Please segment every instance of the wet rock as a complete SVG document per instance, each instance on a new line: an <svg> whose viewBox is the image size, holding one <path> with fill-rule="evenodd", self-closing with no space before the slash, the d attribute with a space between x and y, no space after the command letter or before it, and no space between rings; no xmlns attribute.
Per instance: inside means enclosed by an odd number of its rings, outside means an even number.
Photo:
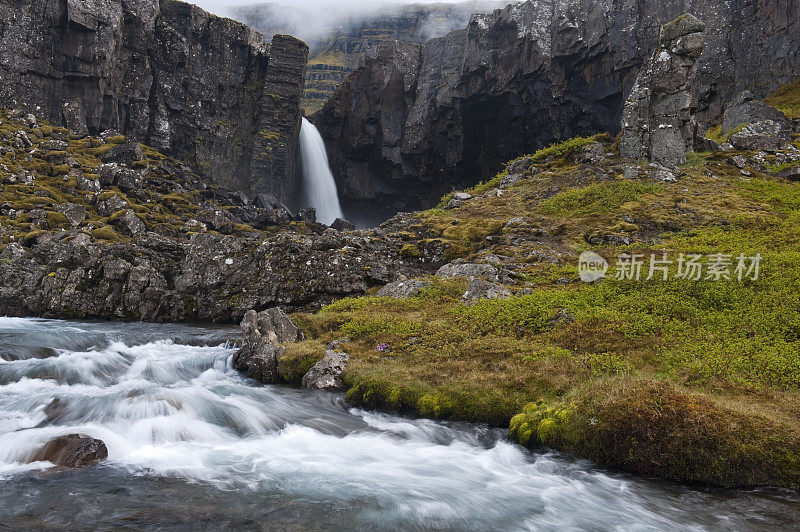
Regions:
<svg viewBox="0 0 800 532"><path fill-rule="evenodd" d="M262 383L270 384L280 382L278 370L278 361L285 351L283 346L270 345L262 340L251 347L241 349L234 354L233 361L234 368L251 378Z"/></svg>
<svg viewBox="0 0 800 532"><path fill-rule="evenodd" d="M508 289L501 285L480 279L473 279L470 283L467 289L461 298L461 302L467 304L475 303L480 300L490 299L505 298L511 297L512 293Z"/></svg>
<svg viewBox="0 0 800 532"><path fill-rule="evenodd" d="M319 361L303 376L302 385L307 388L333 391L342 390L346 388L344 376L349 358L348 353L327 350L323 359Z"/></svg>
<svg viewBox="0 0 800 532"><path fill-rule="evenodd" d="M386 285L378 291L376 295L379 297L387 297L400 299L413 297L419 294L424 289L431 285L430 281L419 279L412 279L408 280L399 280Z"/></svg>
<svg viewBox="0 0 800 532"><path fill-rule="evenodd" d="M73 468L94 465L108 457L108 449L103 441L81 434L72 434L53 438L29 457L29 462L44 461L50 462L57 466Z"/></svg>
<svg viewBox="0 0 800 532"><path fill-rule="evenodd" d="M66 203L59 206L58 209L67 219L73 227L80 225L86 218L86 210L85 206L72 203Z"/></svg>
<svg viewBox="0 0 800 532"><path fill-rule="evenodd" d="M658 45L651 58L644 66L638 76L624 107L620 148L622 156L631 159L646 159L664 166L675 166L685 162L687 150L694 146L697 120L693 113L697 106L694 100L694 86L698 59L705 46L705 25L691 14L686 14L662 27Z"/></svg>
<svg viewBox="0 0 800 532"><path fill-rule="evenodd" d="M246 338L255 341L256 339L265 338L270 344L277 344L302 340L302 334L284 311L278 308L273 308L257 313L253 310L247 312L241 322L240 326Z"/></svg>
<svg viewBox="0 0 800 532"><path fill-rule="evenodd" d="M112 222L119 232L127 236L134 237L143 234L146 230L146 226L132 209L127 209L122 214L111 220Z"/></svg>
<svg viewBox="0 0 800 532"><path fill-rule="evenodd" d="M264 383L274 383L279 382L278 361L285 349L277 344L302 340L302 334L281 309L273 308L259 313L250 309L245 315L240 325L245 338L243 347L234 355L233 360L234 367L254 379Z"/></svg>

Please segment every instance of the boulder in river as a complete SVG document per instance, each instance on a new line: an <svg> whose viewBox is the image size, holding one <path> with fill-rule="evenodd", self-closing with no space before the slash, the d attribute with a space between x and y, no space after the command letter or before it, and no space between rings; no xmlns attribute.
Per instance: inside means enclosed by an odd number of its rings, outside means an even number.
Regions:
<svg viewBox="0 0 800 532"><path fill-rule="evenodd" d="M290 319L281 309L275 308L257 313L254 309L246 312L240 326L245 338L243 347L234 355L233 360L234 367L249 377L264 383L275 383L279 381L278 368L278 359L284 353L284 348L278 344L302 340L303 335Z"/></svg>
<svg viewBox="0 0 800 532"><path fill-rule="evenodd" d="M108 449L103 441L83 434L71 434L60 436L49 441L31 455L29 462L46 461L51 462L57 466L74 468L87 466L95 464L108 457Z"/></svg>

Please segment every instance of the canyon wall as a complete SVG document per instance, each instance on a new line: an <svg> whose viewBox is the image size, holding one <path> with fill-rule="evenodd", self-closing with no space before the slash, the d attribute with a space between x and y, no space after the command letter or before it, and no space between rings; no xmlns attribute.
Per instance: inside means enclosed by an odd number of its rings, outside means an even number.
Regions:
<svg viewBox="0 0 800 532"><path fill-rule="evenodd" d="M328 9L325 4L292 4L285 2L268 2L230 8L231 16L269 36L284 33L298 36L310 46L310 53L302 104L308 114L318 111L346 77L359 65L364 54L381 43L390 40L417 42L444 35L453 30L466 27L473 13L488 13L505 5L504 0L469 0L463 2L451 3L405 4L376 2L369 6L358 4L352 7L345 3L335 9ZM324 11L324 16L320 17L320 10Z"/></svg>
<svg viewBox="0 0 800 532"><path fill-rule="evenodd" d="M715 119L738 93L746 88L762 96L782 83L800 77L800 0L676 0L665 2L646 0L537 0L509 6L488 15L475 15L467 28L421 44L387 43L381 45L352 73L320 112L312 118L325 138L333 171L345 201L361 209L412 209L433 204L440 195L459 186L470 185L495 173L503 162L561 139L604 131L618 133L624 102L642 65L653 50L662 25L689 11L705 22L707 44L698 61L694 100L702 123Z"/></svg>
<svg viewBox="0 0 800 532"><path fill-rule="evenodd" d="M177 157L216 183L249 193L272 192L284 199L295 193L301 111L299 106L304 80L308 49L303 42L287 36L275 36L270 44L264 43L261 34L237 22L209 14L194 5L172 0L0 0L0 105L25 105L55 124L63 124L76 131L94 134L111 129Z"/></svg>

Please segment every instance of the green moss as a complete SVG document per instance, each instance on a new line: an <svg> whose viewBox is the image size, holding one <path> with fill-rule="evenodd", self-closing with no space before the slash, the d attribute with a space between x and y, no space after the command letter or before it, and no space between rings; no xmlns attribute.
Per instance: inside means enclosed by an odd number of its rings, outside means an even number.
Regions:
<svg viewBox="0 0 800 532"><path fill-rule="evenodd" d="M100 228L96 229L92 232L92 236L97 240L102 240L112 242L118 242L126 240L124 237L115 231L111 226L105 226Z"/></svg>
<svg viewBox="0 0 800 532"><path fill-rule="evenodd" d="M663 189L660 185L643 183L626 179L618 179L618 180L595 183L583 188L576 188L565 191L541 203L540 211L546 214L557 214L565 216L589 216L612 211L618 209L626 203L640 200L643 196L657 194Z"/></svg>
<svg viewBox="0 0 800 532"><path fill-rule="evenodd" d="M50 229L69 228L71 225L69 221L63 213L57 212L47 212L47 219L48 225Z"/></svg>
<svg viewBox="0 0 800 532"><path fill-rule="evenodd" d="M417 246L413 244L407 244L402 247L400 251L400 255L405 258L413 258L421 256L421 252Z"/></svg>
<svg viewBox="0 0 800 532"><path fill-rule="evenodd" d="M627 381L614 380L599 384L566 403L553 404L533 403L512 419L509 428L510 436L523 444L548 446L566 450L571 453L643 475L731 487L762 485L780 480L783 485L800 486L800 442L786 427L762 417L746 416L719 406L700 396L687 393L666 383L652 380Z"/></svg>
<svg viewBox="0 0 800 532"><path fill-rule="evenodd" d="M780 87L765 99L765 103L776 108L783 113L789 119L800 119L800 80L798 80Z"/></svg>

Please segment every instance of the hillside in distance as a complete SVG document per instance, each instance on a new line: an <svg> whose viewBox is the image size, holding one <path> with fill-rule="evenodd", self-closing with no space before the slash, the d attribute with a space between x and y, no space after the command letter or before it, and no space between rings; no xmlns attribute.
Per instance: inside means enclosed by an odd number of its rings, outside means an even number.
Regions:
<svg viewBox="0 0 800 532"><path fill-rule="evenodd" d="M435 3L401 4L375 2L364 6L357 11L325 11L322 18L316 8L274 2L230 8L230 16L261 32L268 39L277 34L290 34L303 40L311 47L302 105L309 115L319 110L345 78L359 65L364 54L382 42L392 40L419 42L444 35L453 30L466 28L473 13L489 13L510 3L502 0L471 0L457 3Z"/></svg>

